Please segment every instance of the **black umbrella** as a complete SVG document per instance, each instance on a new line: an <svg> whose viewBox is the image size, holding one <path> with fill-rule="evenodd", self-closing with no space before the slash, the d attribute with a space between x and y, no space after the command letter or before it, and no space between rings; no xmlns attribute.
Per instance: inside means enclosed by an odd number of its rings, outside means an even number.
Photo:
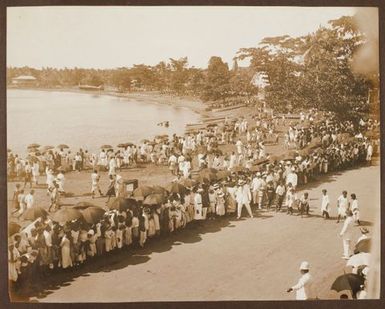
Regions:
<svg viewBox="0 0 385 309"><path fill-rule="evenodd" d="M353 292L353 294L357 293L361 288L359 287L364 284L364 278L361 276L356 274L350 273L337 277L331 287L331 290L334 290L338 292L346 290L349 290Z"/></svg>
<svg viewBox="0 0 385 309"><path fill-rule="evenodd" d="M23 213L22 218L25 220L29 220L33 221L40 217L42 217L48 215L47 211L43 208L41 207L35 206L30 208L29 208Z"/></svg>
<svg viewBox="0 0 385 309"><path fill-rule="evenodd" d="M103 145L99 148L103 149L106 149L113 148L111 145L105 144L106 145Z"/></svg>
<svg viewBox="0 0 385 309"><path fill-rule="evenodd" d="M96 205L92 203L86 201L83 201L79 202L72 208L82 210L87 208L90 207L95 207Z"/></svg>
<svg viewBox="0 0 385 309"><path fill-rule="evenodd" d="M355 254L362 252L364 252L369 253L371 248L371 238L365 238L367 239L363 239L356 244L354 251Z"/></svg>
<svg viewBox="0 0 385 309"><path fill-rule="evenodd" d="M70 147L68 145L64 144L59 144L57 147L57 148L62 149L67 149Z"/></svg>
<svg viewBox="0 0 385 309"><path fill-rule="evenodd" d="M28 145L28 148L36 148L40 147L40 145L36 143L31 143L33 144Z"/></svg>
<svg viewBox="0 0 385 309"><path fill-rule="evenodd" d="M14 222L9 222L8 227L8 235L11 236L17 233L19 233L19 232L21 228L22 227L18 224Z"/></svg>
<svg viewBox="0 0 385 309"><path fill-rule="evenodd" d="M95 224L99 222L104 215L105 214L105 210L99 207L95 206L92 206L82 210L82 215L85 221L90 224Z"/></svg>
<svg viewBox="0 0 385 309"><path fill-rule="evenodd" d="M183 185L179 183L174 182L169 184L166 187L167 191L171 192L170 193L185 194L186 190L186 189Z"/></svg>

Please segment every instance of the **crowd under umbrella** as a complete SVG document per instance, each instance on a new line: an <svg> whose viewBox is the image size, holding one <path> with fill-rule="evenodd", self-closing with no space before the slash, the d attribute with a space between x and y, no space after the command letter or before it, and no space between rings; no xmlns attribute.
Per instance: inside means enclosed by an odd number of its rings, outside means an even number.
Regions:
<svg viewBox="0 0 385 309"><path fill-rule="evenodd" d="M15 222L9 222L8 227L8 235L9 237L14 235L15 234L19 233L21 229L21 226Z"/></svg>
<svg viewBox="0 0 385 309"><path fill-rule="evenodd" d="M362 276L355 274L351 273L347 273L336 278L331 287L331 290L338 291L336 292L346 291L344 290L352 291L353 296L355 296L357 292L361 290L361 285L365 284L364 283L364 279Z"/></svg>
<svg viewBox="0 0 385 309"><path fill-rule="evenodd" d="M346 266L358 267L363 265L368 266L370 262L370 257L371 257L370 253L362 252L361 252L350 257L348 261L347 262Z"/></svg>
<svg viewBox="0 0 385 309"><path fill-rule="evenodd" d="M140 196L144 197L144 198L152 193L153 193L153 188L150 186L140 186L133 191L133 195L134 197L138 197Z"/></svg>
<svg viewBox="0 0 385 309"><path fill-rule="evenodd" d="M146 205L152 206L159 205L165 202L165 197L161 194L159 194L153 193L149 195L144 199L143 204Z"/></svg>
<svg viewBox="0 0 385 309"><path fill-rule="evenodd" d="M81 213L85 222L92 225L97 223L101 220L105 213L105 210L97 206L91 206L81 211Z"/></svg>
<svg viewBox="0 0 385 309"><path fill-rule="evenodd" d="M208 182L216 181L217 179L216 173L209 171L209 169L205 169L201 171L200 171L198 175L198 180L201 182L210 181Z"/></svg>
<svg viewBox="0 0 385 309"><path fill-rule="evenodd" d="M69 208L63 208L54 213L51 217L53 221L60 223L65 223L74 220L76 220L82 217L82 213L77 209Z"/></svg>
<svg viewBox="0 0 385 309"><path fill-rule="evenodd" d="M48 145L41 148L42 153L43 152L46 152L50 150L54 149L54 147L50 145Z"/></svg>
<svg viewBox="0 0 385 309"><path fill-rule="evenodd" d="M108 204L108 208L111 210L116 209L114 210L122 211L126 211L127 209L131 209L136 206L137 206L137 202L135 199L129 198L118 197L114 199Z"/></svg>
<svg viewBox="0 0 385 309"><path fill-rule="evenodd" d="M226 170L220 170L222 171L218 171L218 173L216 175L218 179L218 180L222 180L226 178L231 175L231 172Z"/></svg>
<svg viewBox="0 0 385 309"><path fill-rule="evenodd" d="M156 185L152 187L153 189L153 193L156 193L161 194L165 196L167 196L168 192L165 188L164 188L160 186Z"/></svg>
<svg viewBox="0 0 385 309"><path fill-rule="evenodd" d="M187 179L183 179L180 183L187 188L191 188L195 186L196 184L197 186L197 181L196 181L192 179L186 178Z"/></svg>
<svg viewBox="0 0 385 309"><path fill-rule="evenodd" d="M103 145L99 148L104 149L110 149L114 148L110 145L106 144Z"/></svg>
<svg viewBox="0 0 385 309"><path fill-rule="evenodd" d="M85 201L81 201L81 202L76 203L73 208L73 209L77 209L81 210L91 207L95 207L96 205L90 202Z"/></svg>
<svg viewBox="0 0 385 309"><path fill-rule="evenodd" d="M64 144L60 144L56 147L59 149L69 149L70 147L68 145Z"/></svg>
<svg viewBox="0 0 385 309"><path fill-rule="evenodd" d="M27 146L29 147L26 148L39 148L40 146L40 145L36 143L33 143Z"/></svg>
<svg viewBox="0 0 385 309"><path fill-rule="evenodd" d="M186 191L186 187L181 184L176 182L172 182L166 186L166 188L168 192L177 194L184 195Z"/></svg>
<svg viewBox="0 0 385 309"><path fill-rule="evenodd" d="M26 220L30 220L33 221L37 219L38 218L44 217L48 215L48 212L43 208L39 206L35 206L27 209L26 210L22 215L22 219Z"/></svg>
<svg viewBox="0 0 385 309"><path fill-rule="evenodd" d="M369 253L371 248L371 238L367 238L359 241L355 246L354 253L358 253L362 252Z"/></svg>

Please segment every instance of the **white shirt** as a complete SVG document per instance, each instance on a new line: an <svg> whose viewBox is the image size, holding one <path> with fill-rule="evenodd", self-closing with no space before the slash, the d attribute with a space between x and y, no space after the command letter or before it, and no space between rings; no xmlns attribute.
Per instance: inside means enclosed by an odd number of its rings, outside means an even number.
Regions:
<svg viewBox="0 0 385 309"><path fill-rule="evenodd" d="M321 211L327 211L327 212L329 211L329 207L330 201L328 195L324 195L322 196L321 205Z"/></svg>
<svg viewBox="0 0 385 309"><path fill-rule="evenodd" d="M96 173L92 173L91 176L91 180L93 185L97 185L99 181L100 178L98 174Z"/></svg>
<svg viewBox="0 0 385 309"><path fill-rule="evenodd" d="M352 200L351 206L352 212L358 211L359 210L358 205L358 200L356 199L354 200Z"/></svg>
<svg viewBox="0 0 385 309"><path fill-rule="evenodd" d="M287 175L286 180L286 184L292 183L290 184L294 185L292 186L295 187L297 186L298 178L297 174L293 172L291 172Z"/></svg>
<svg viewBox="0 0 385 309"><path fill-rule="evenodd" d="M313 279L309 272L302 275L297 284L292 287L292 289L296 291L296 300L306 300L310 298L314 298L314 296L312 290Z"/></svg>
<svg viewBox="0 0 385 309"><path fill-rule="evenodd" d="M254 192L259 190L261 186L262 182L262 179L257 177L255 178L253 178L252 185L252 191L254 191Z"/></svg>
<svg viewBox="0 0 385 309"><path fill-rule="evenodd" d="M343 227L340 233L340 237L341 236L346 240L351 240L352 238L352 233L354 221L352 217L350 216L349 216L345 219Z"/></svg>
<svg viewBox="0 0 385 309"><path fill-rule="evenodd" d="M25 201L27 208L32 208L34 203L34 199L33 195L29 193L29 195L28 193L25 197Z"/></svg>
<svg viewBox="0 0 385 309"><path fill-rule="evenodd" d="M338 206L339 207L343 209L346 210L348 209L348 198L343 196L344 195L340 195L338 199L337 198Z"/></svg>

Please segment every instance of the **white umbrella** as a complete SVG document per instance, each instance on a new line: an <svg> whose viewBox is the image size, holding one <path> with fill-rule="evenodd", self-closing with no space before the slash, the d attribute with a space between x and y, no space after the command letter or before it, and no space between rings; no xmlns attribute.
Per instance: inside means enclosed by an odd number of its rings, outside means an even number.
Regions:
<svg viewBox="0 0 385 309"><path fill-rule="evenodd" d="M363 252L355 255L354 255L348 260L346 265L348 266L357 267L363 265L369 266L370 258L371 257L370 253L367 253Z"/></svg>

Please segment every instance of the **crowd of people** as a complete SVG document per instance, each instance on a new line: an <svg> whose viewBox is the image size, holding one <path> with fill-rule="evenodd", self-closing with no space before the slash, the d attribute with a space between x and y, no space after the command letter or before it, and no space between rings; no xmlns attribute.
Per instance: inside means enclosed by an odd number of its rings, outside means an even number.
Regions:
<svg viewBox="0 0 385 309"><path fill-rule="evenodd" d="M51 204L48 209L54 211L60 207L59 198L64 192L64 176L65 162L74 170L80 171L87 166L92 167L91 182L91 195L103 194L99 185L100 177L98 170L104 169L108 171L109 185L106 191L108 209L97 222L86 222L83 217L65 222L56 222L47 214L40 217L18 233L12 235L9 247L9 279L16 283L17 288L30 287L33 282L32 278L42 278L60 269L66 270L79 266L92 259L137 246L142 248L148 240L172 233L203 220L215 220L225 216L234 216L240 220L245 207L249 218L262 209L286 212L289 216L297 212L302 216L309 215L309 195L306 191L299 197L296 192L300 186L308 183L320 175L360 164L370 163L374 152L372 142L361 134L365 129L378 127L378 123L370 120L355 126L349 121L339 122L332 117L314 122L315 114L307 114L295 128L290 128L287 134L289 141L296 144L297 151L290 155L286 152L280 156L273 156L266 153L264 142L267 134L274 134L282 119L275 117L263 119L256 117L250 121L243 119L232 121L226 118L223 124L180 137L174 135L170 141L160 136L151 141L144 141L139 145L123 145L124 150L115 152L102 149L98 156L81 150L71 160L71 152L61 149L57 152L49 150L40 158L23 161L10 152L8 160L9 174L18 177L24 173L24 187L17 183L13 201L16 217L21 217L26 209L34 207L32 183L36 184L42 167L46 174L47 192L50 196ZM145 193L140 190L124 203L115 209L110 207L110 197L121 197L122 179L118 172L124 165L135 164L139 162L168 165L175 178L168 188L154 187ZM351 193L349 202L346 191L338 199L338 222L352 213L353 221L360 225L357 195ZM331 200L324 189L319 214L326 219L330 219ZM235 150L223 155L218 145L235 144ZM344 237L344 257L348 257L347 244ZM31 191L25 196L24 191L29 183ZM192 165L196 155L196 168ZM300 126L306 121L308 126Z"/></svg>

